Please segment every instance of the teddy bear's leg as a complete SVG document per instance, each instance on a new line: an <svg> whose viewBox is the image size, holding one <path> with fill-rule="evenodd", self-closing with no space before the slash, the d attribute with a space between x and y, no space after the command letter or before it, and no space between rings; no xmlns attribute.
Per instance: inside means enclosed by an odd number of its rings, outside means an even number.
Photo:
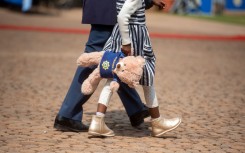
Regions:
<svg viewBox="0 0 245 153"><path fill-rule="evenodd" d="M96 68L83 83L81 89L82 93L85 95L89 95L93 93L97 87L101 79L102 79L100 75L99 68Z"/></svg>
<svg viewBox="0 0 245 153"><path fill-rule="evenodd" d="M102 57L104 53L104 51L100 51L102 52L97 52L85 53L81 54L79 58L77 60L77 65L80 66L86 67L94 65L98 65L99 64Z"/></svg>
<svg viewBox="0 0 245 153"><path fill-rule="evenodd" d="M110 89L114 92L116 92L119 88L119 83L115 81L112 81L110 84Z"/></svg>

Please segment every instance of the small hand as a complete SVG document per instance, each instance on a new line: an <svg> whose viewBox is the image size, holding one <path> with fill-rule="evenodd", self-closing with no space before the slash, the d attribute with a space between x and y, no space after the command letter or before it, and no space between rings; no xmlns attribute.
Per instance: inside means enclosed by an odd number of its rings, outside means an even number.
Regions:
<svg viewBox="0 0 245 153"><path fill-rule="evenodd" d="M130 56L131 54L131 44L127 44L129 45L122 45L122 48L121 49L123 53L127 56Z"/></svg>
<svg viewBox="0 0 245 153"><path fill-rule="evenodd" d="M162 0L153 0L153 4L159 7L160 10L164 9L166 5L164 1Z"/></svg>

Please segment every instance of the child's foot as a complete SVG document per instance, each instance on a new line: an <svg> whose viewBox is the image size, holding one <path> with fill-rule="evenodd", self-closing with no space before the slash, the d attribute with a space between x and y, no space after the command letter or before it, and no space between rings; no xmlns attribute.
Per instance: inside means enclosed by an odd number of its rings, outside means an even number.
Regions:
<svg viewBox="0 0 245 153"><path fill-rule="evenodd" d="M160 137L165 134L165 133L170 131L173 130L178 127L181 122L181 118L177 118L167 119L160 117L156 119L155 119L151 122L152 128L152 136L155 137Z"/></svg>
<svg viewBox="0 0 245 153"><path fill-rule="evenodd" d="M100 117L95 115L93 115L91 124L90 125L89 129L88 134L95 136L101 136L110 137L115 135L113 131L107 127L107 126L104 121L104 117Z"/></svg>

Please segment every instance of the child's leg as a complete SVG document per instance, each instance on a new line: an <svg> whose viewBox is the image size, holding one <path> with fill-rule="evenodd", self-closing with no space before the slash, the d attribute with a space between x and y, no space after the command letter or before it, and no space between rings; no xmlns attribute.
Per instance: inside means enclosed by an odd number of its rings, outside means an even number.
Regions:
<svg viewBox="0 0 245 153"><path fill-rule="evenodd" d="M96 115L93 116L89 129L89 133L90 135L99 136L113 136L115 135L113 131L106 126L104 119L107 107L111 98L113 92L112 92L110 88L110 84L111 80L108 80L105 85L100 95L99 102L97 108L97 110Z"/></svg>
<svg viewBox="0 0 245 153"><path fill-rule="evenodd" d="M110 88L110 84L112 80L110 79L108 79L104 87L103 88L99 98L97 109L97 114L96 112L97 116L99 114L103 115L101 114L105 114L110 100L113 93Z"/></svg>
<svg viewBox="0 0 245 153"><path fill-rule="evenodd" d="M100 94L99 100L98 103L97 112L99 112L105 114L106 112L107 107L111 99L111 97L113 93L110 88L110 84L112 80L110 79L108 79Z"/></svg>
<svg viewBox="0 0 245 153"><path fill-rule="evenodd" d="M158 100L155 92L154 86L143 86L143 89L146 102L146 106L149 108L149 112L151 116L151 118L159 118L160 116L158 104Z"/></svg>
<svg viewBox="0 0 245 153"><path fill-rule="evenodd" d="M152 120L151 119L152 131L152 136L159 137L160 137L167 132L168 132L178 127L178 126L181 122L181 118L178 118L166 119L160 116L158 102L155 91L154 86L143 86L144 93L146 102L146 104L149 108L149 112L151 116Z"/></svg>

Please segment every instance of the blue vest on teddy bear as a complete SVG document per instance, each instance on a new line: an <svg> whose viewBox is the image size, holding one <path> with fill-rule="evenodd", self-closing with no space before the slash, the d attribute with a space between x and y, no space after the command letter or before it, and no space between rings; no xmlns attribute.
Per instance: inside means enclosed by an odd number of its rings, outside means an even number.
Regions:
<svg viewBox="0 0 245 153"><path fill-rule="evenodd" d="M113 71L116 67L116 65L119 61L120 58L124 58L126 56L121 52L115 52L109 51L105 51L105 52L101 60L100 65L100 74L102 78L113 78L113 80L118 82L119 80L119 79L117 75L113 73Z"/></svg>

